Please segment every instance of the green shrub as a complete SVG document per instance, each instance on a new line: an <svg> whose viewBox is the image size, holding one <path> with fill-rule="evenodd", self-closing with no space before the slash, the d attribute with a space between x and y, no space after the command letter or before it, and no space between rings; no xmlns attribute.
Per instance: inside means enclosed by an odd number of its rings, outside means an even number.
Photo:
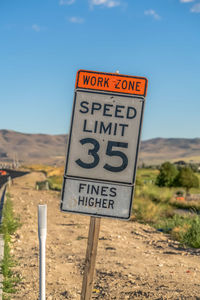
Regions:
<svg viewBox="0 0 200 300"><path fill-rule="evenodd" d="M62 176L58 176L54 175L55 176L48 177L49 187L52 190L61 191L62 187L63 176L62 178Z"/></svg>
<svg viewBox="0 0 200 300"><path fill-rule="evenodd" d="M153 224L157 223L161 219L172 215L172 210L170 206L166 204L160 203L161 204L154 203L147 195L145 196L141 197L136 197L133 203L133 214L135 219L140 222L145 223Z"/></svg>
<svg viewBox="0 0 200 300"><path fill-rule="evenodd" d="M172 218L168 218L161 220L156 224L156 228L161 229L162 229L163 232L167 233L171 233L172 230L177 227L182 227L184 223L188 221L184 216L181 216L177 214L176 214L171 217Z"/></svg>
<svg viewBox="0 0 200 300"><path fill-rule="evenodd" d="M19 277L13 274L12 269L12 268L16 263L11 255L10 250L10 242L11 236L16 230L20 225L19 220L20 219L15 218L14 215L13 210L13 206L9 194L7 194L6 197L7 198L4 204L3 213L3 223L1 224L0 231L3 235L4 239L4 257L1 264L1 270L4 278L3 283L3 293L4 291L3 299L9 299L9 297L7 294L11 293L15 293L16 289L15 288L17 282L19 282Z"/></svg>
<svg viewBox="0 0 200 300"><path fill-rule="evenodd" d="M176 239L177 240L182 244L191 247L196 248L200 248L200 217L196 215L191 217L185 216L181 216L176 214L171 218L166 219L156 224L156 228L160 229L161 231L161 228L163 232L171 234L172 238Z"/></svg>
<svg viewBox="0 0 200 300"><path fill-rule="evenodd" d="M174 181L174 186L180 187L184 187L185 188L187 193L189 193L189 190L192 188L198 188L199 186L199 181L198 176L195 175L193 171L190 167L183 167L185 168L181 168L179 172Z"/></svg>
<svg viewBox="0 0 200 300"><path fill-rule="evenodd" d="M172 187L175 179L178 173L178 171L176 167L172 164L170 162L166 162L162 164L160 168L160 172L156 179L156 185L160 186L161 187Z"/></svg>
<svg viewBox="0 0 200 300"><path fill-rule="evenodd" d="M200 218L199 216L195 216L197 217L192 218L189 223L188 229L183 236L181 240L181 242L185 244L194 248L200 248Z"/></svg>

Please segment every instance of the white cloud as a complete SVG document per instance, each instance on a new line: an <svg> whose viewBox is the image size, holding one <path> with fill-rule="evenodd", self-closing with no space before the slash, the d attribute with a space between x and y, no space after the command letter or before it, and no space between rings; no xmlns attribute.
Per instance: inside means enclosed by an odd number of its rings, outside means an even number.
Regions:
<svg viewBox="0 0 200 300"><path fill-rule="evenodd" d="M83 18L77 17L72 17L67 20L70 20L68 21L72 23L76 23L80 24L84 23L85 20Z"/></svg>
<svg viewBox="0 0 200 300"><path fill-rule="evenodd" d="M60 0L59 3L59 5L63 6L66 5L70 5L76 2L74 1L76 0Z"/></svg>
<svg viewBox="0 0 200 300"><path fill-rule="evenodd" d="M33 23L32 28L35 32L37 32L41 31L41 27L39 25L35 24L34 25Z"/></svg>
<svg viewBox="0 0 200 300"><path fill-rule="evenodd" d="M194 0L180 0L181 3L185 3L194 2Z"/></svg>
<svg viewBox="0 0 200 300"><path fill-rule="evenodd" d="M200 13L200 3L195 4L191 9L191 12L194 13Z"/></svg>
<svg viewBox="0 0 200 300"><path fill-rule="evenodd" d="M111 8L118 6L121 4L120 1L116 0L90 0L90 6L92 7L97 6L101 6L101 5L106 7Z"/></svg>
<svg viewBox="0 0 200 300"><path fill-rule="evenodd" d="M148 16L152 16L154 19L159 20L162 18L154 11L156 10L150 9L148 10L147 10L143 13Z"/></svg>

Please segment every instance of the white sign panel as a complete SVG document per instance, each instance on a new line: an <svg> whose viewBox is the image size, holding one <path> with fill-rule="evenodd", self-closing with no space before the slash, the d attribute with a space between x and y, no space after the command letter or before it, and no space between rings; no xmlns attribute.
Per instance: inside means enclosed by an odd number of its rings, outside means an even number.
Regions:
<svg viewBox="0 0 200 300"><path fill-rule="evenodd" d="M104 93L77 91L75 95L75 99L74 112L72 124L72 129L69 142L70 144L66 169L67 171L67 176L110 181L131 184L134 182L135 166L137 156L139 137L144 100L131 96L112 95Z"/></svg>
<svg viewBox="0 0 200 300"><path fill-rule="evenodd" d="M102 81L100 81L101 77L91 77L91 83L85 80L84 75L77 78L82 86L85 82L90 85L90 90L82 87L75 90L74 103L68 147L66 165L62 195L61 210L98 216L104 216L125 219L130 218L133 190L133 186L135 179L137 159L144 106L144 98L137 95L113 93L105 91L93 90L93 84L103 83L109 88L109 79L114 78L112 84L112 89L117 86L115 76L105 77L107 73L103 73ZM123 77L121 88L135 87L139 94L139 85L134 76L132 84L124 84L125 80ZM142 94L147 87L143 84Z"/></svg>
<svg viewBox="0 0 200 300"><path fill-rule="evenodd" d="M65 183L64 190L65 198L62 206L62 210L70 212L82 213L87 214L92 214L93 216L116 217L116 218L127 219L130 217L131 202L133 190L132 186L128 186L122 185L112 184L105 182L90 181L86 181L75 179L71 179L67 178Z"/></svg>

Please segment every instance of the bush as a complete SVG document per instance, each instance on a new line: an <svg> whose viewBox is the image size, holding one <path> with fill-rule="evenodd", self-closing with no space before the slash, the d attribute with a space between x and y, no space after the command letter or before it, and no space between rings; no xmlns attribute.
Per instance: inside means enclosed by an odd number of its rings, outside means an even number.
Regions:
<svg viewBox="0 0 200 300"><path fill-rule="evenodd" d="M142 196L136 197L134 201L133 202L133 215L136 220L143 223L156 224L159 220L172 215L172 210L170 206L166 204L162 203L156 204L158 203L154 203L146 194L146 196Z"/></svg>
<svg viewBox="0 0 200 300"><path fill-rule="evenodd" d="M54 175L55 176L48 177L49 187L51 190L60 191L61 191L62 187L63 176L62 178L62 176L58 176Z"/></svg>
<svg viewBox="0 0 200 300"><path fill-rule="evenodd" d="M174 228L184 227L183 226L183 225L186 221L185 217L175 214L173 217L162 220L158 223L156 224L156 228L161 229L162 229L163 232L167 233L171 233Z"/></svg>
<svg viewBox="0 0 200 300"><path fill-rule="evenodd" d="M184 167L186 168L182 168L177 175L174 181L174 186L181 187L187 188L186 189L187 194L191 188L198 188L199 186L199 180L197 176L194 173L190 167Z"/></svg>
<svg viewBox="0 0 200 300"><path fill-rule="evenodd" d="M4 257L1 264L1 270L4 278L3 281L3 293L4 291L3 299L9 299L9 296L6 294L15 293L16 291L16 285L20 280L19 276L13 274L12 268L16 263L11 255L10 248L11 239L11 235L14 234L14 233L21 224L19 223L19 219L15 218L13 211L13 206L9 194L7 194L7 199L5 202L3 209L3 223L1 224L0 231L3 234L4 238Z"/></svg>
<svg viewBox="0 0 200 300"><path fill-rule="evenodd" d="M188 229L182 237L181 242L185 244L194 248L200 248L200 218L199 216L195 216L197 217L192 218L188 227L189 227Z"/></svg>
<svg viewBox="0 0 200 300"><path fill-rule="evenodd" d="M157 224L156 223L156 228L161 229L162 229L163 232L171 234L172 237L180 242L181 244L189 246L195 248L200 248L200 217L196 215L196 216L192 217L188 217L177 215L172 216L174 217L165 220Z"/></svg>
<svg viewBox="0 0 200 300"><path fill-rule="evenodd" d="M160 187L172 187L175 179L178 173L178 171L176 167L172 164L170 162L166 162L161 165L160 172L156 179L156 185L158 185Z"/></svg>

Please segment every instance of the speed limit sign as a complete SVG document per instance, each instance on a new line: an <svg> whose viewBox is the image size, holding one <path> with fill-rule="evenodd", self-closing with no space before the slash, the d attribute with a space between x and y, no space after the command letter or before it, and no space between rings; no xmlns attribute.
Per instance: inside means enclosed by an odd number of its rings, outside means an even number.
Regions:
<svg viewBox="0 0 200 300"><path fill-rule="evenodd" d="M63 186L61 205L61 210L70 212L87 214L95 216L101 216L125 219L130 218L132 202L140 137L144 105L147 87L147 79L142 77L128 76L123 75L80 70L77 74L73 109L67 154L66 165Z"/></svg>

